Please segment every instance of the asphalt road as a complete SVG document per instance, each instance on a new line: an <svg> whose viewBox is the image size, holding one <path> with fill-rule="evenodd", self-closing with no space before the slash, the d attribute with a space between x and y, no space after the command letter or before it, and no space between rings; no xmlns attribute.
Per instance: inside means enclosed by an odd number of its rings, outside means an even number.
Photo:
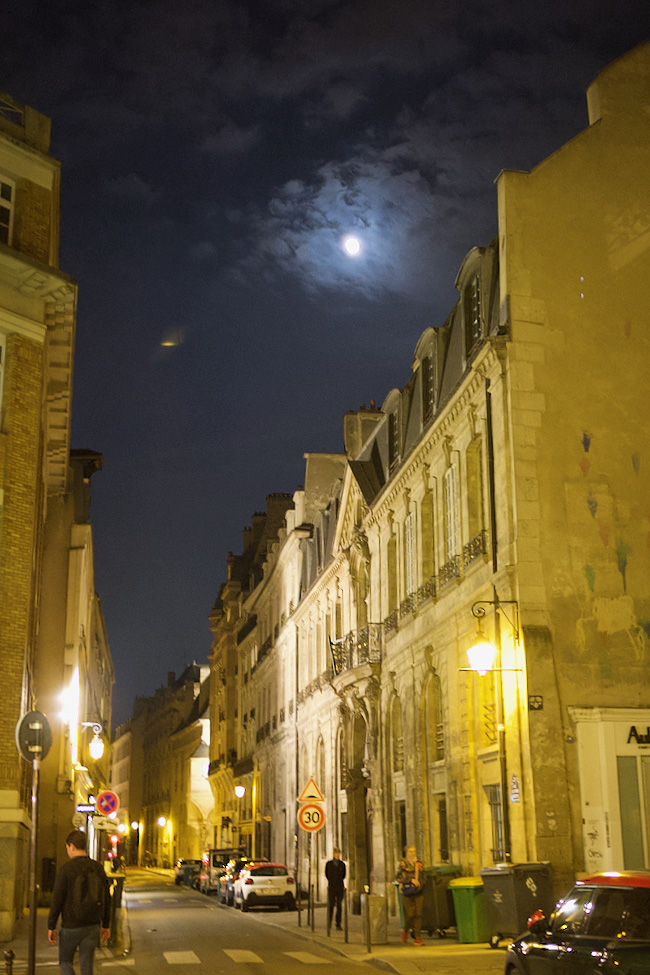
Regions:
<svg viewBox="0 0 650 975"><path fill-rule="evenodd" d="M264 923L264 910L252 916L220 905L215 901L185 887L179 887L145 873L130 873L128 881L128 911L132 950L130 956L101 964L102 970L109 967L128 969L136 975L159 975L169 969L171 975L201 975L195 966L202 966L216 975L261 975L262 970L270 975L306 975L316 968L337 968L337 972L368 972L367 967L344 958L317 944L308 942L289 931Z"/></svg>
<svg viewBox="0 0 650 975"><path fill-rule="evenodd" d="M330 948L323 937L312 938L305 928L298 928L296 915L270 908L244 914L188 888L175 886L169 879L146 871L129 871L127 882L128 917L131 951L127 956L96 960L96 971L113 970L136 975L159 975L169 970L171 975L201 975L201 966L212 975L310 975L317 972L327 975L368 975L376 969L408 975L503 975L504 952L491 951L483 945L457 945L450 941L431 940L426 948L397 945L366 955L363 945L345 946L333 940Z"/></svg>

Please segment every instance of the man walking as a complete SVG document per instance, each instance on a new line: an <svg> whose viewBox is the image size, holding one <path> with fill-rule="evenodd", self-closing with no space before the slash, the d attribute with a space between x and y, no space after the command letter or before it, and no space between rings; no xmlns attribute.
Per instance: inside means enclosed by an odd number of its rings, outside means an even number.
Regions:
<svg viewBox="0 0 650 975"><path fill-rule="evenodd" d="M79 948L80 975L93 975L93 962L95 949L100 941L107 942L110 935L110 887L108 879L101 865L88 857L86 851L87 835L79 830L73 830L66 838L66 849L69 859L59 870L56 875L48 921L48 941L53 945L57 944L56 924L61 914L61 927L58 940L61 975L75 975L73 965L75 951Z"/></svg>
<svg viewBox="0 0 650 975"><path fill-rule="evenodd" d="M335 905L336 907L336 929L341 930L341 923L342 905L345 892L344 880L346 875L346 867L344 862L340 858L340 849L335 848L333 852L333 858L326 863L325 873L328 884L328 926L331 926L332 917Z"/></svg>

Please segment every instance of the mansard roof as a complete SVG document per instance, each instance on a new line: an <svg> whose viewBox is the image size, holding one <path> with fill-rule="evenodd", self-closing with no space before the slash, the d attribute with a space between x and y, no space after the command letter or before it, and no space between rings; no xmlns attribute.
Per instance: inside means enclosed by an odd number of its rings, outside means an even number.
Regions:
<svg viewBox="0 0 650 975"><path fill-rule="evenodd" d="M471 365L473 358L489 336L497 334L499 326L498 248L496 239L487 248L474 247L467 254L459 269L455 284L460 296L444 324L425 329L415 347L411 376L403 387L391 389L380 408L385 417L376 425L356 456L350 459L350 467L367 504L371 503L455 393Z"/></svg>

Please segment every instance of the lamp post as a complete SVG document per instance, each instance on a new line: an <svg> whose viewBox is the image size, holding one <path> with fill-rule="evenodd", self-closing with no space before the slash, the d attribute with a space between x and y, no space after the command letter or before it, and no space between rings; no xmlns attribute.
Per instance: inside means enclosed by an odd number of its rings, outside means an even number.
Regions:
<svg viewBox="0 0 650 975"><path fill-rule="evenodd" d="M97 722L81 722L81 727L86 728L90 727L93 731L93 737L88 746L89 753L92 759L96 761L102 758L104 753L104 743L100 736L103 730L102 725Z"/></svg>
<svg viewBox="0 0 650 975"><path fill-rule="evenodd" d="M241 846L242 835L241 830L242 814L241 812L242 800L246 792L244 785L234 785L234 794L238 800L237 809L237 823L239 838L239 845Z"/></svg>
<svg viewBox="0 0 650 975"><path fill-rule="evenodd" d="M507 770L507 750L505 728L505 715L502 674L505 670L512 671L520 668L502 668L502 648L500 612L506 617L512 628L515 645L519 644L520 635L518 602L514 600L500 600L495 587L493 587L493 600L476 600L471 608L473 616L478 620L478 629L477 640L467 652L470 667L460 669L473 671L482 677L489 672L493 673L499 766L499 794L502 829L501 841L503 861L511 862L511 842L509 812L507 800L508 783ZM494 643L488 641L482 631L482 621L485 617L487 606L493 607L494 629ZM513 619L509 618L505 611L504 606L512 607Z"/></svg>

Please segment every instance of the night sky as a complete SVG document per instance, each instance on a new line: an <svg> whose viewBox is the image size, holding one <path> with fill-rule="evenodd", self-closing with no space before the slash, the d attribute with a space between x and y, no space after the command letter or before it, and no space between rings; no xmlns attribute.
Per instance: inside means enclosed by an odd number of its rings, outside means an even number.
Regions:
<svg viewBox="0 0 650 975"><path fill-rule="evenodd" d="M454 279L468 249L489 243L496 233L495 179L501 169L530 169L588 125L584 89L609 62L650 37L649 0L567 0L547 3L507 0L190 0L11 0L2 12L2 89L52 118L52 154L62 162L61 268L80 284L71 446L102 451L106 464L92 481L96 572L115 668L114 723L128 718L135 694L149 695L193 659L205 663L210 645L208 615L225 575L227 550L242 551L241 531L270 492L292 492L302 483L305 451L342 451L342 415L408 381L414 347L424 328L442 324L455 300ZM362 253L351 259L341 247L346 232L359 237Z"/></svg>

